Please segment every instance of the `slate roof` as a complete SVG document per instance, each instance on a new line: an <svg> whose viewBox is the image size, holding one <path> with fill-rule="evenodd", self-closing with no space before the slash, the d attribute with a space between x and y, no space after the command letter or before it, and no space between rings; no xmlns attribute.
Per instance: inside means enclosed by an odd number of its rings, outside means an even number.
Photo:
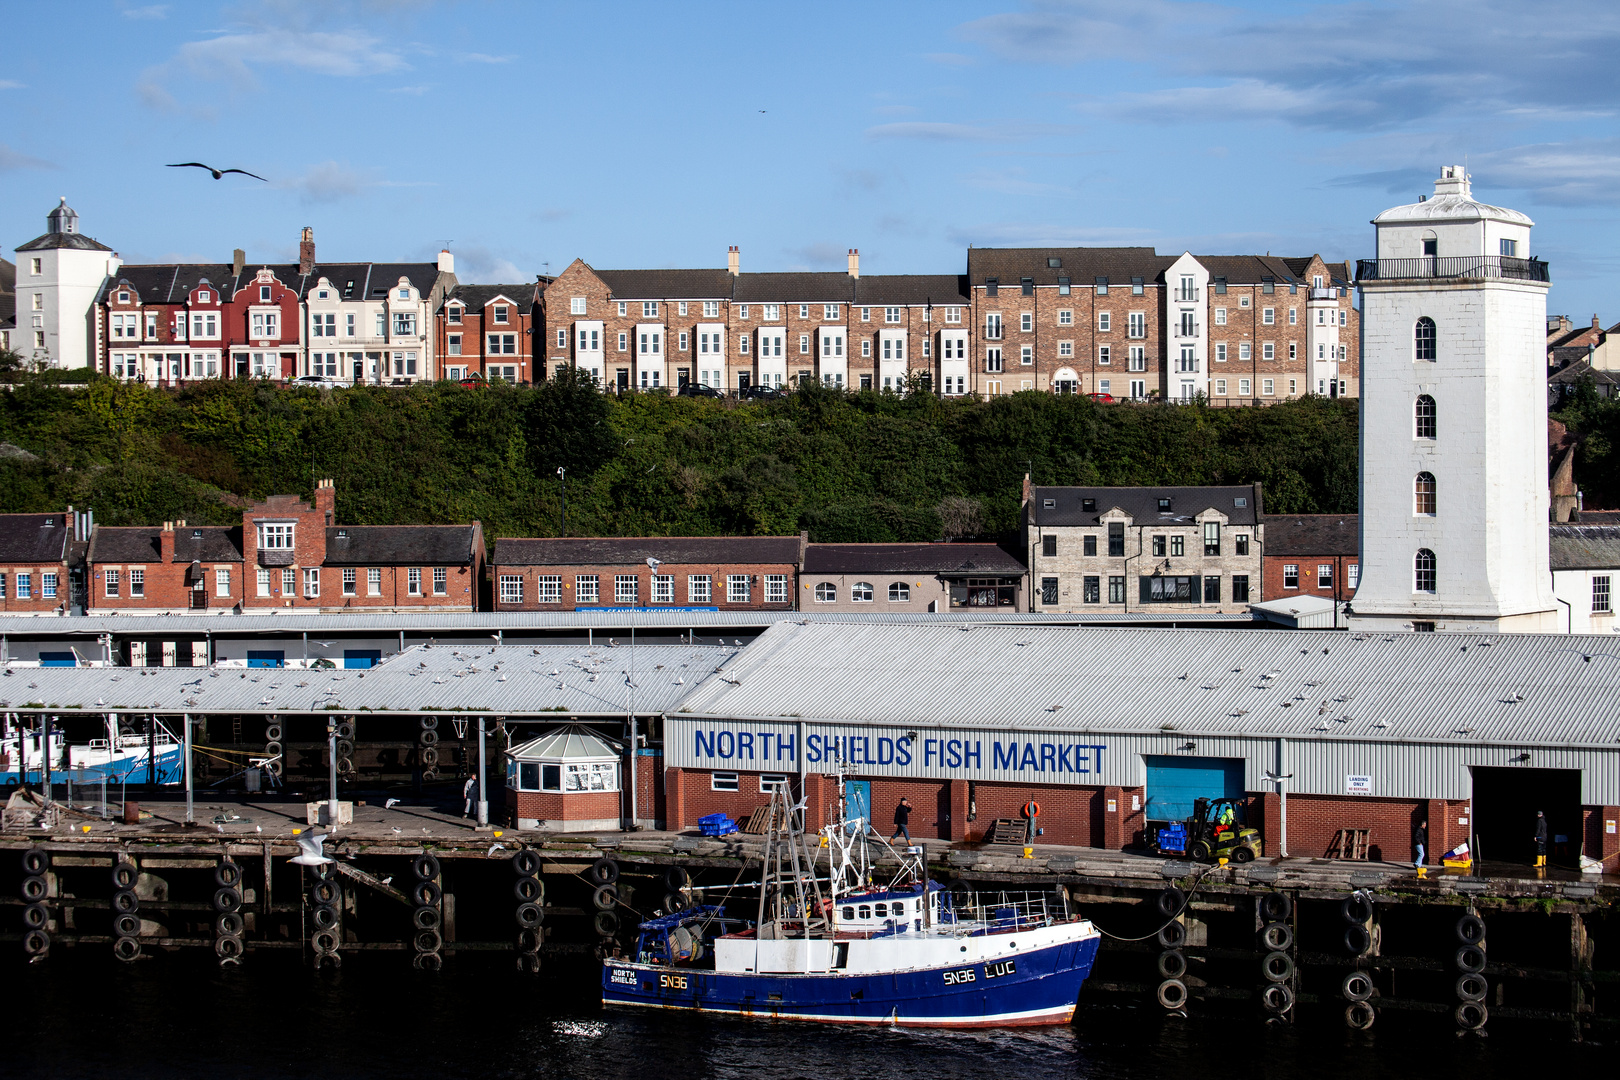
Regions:
<svg viewBox="0 0 1620 1080"><path fill-rule="evenodd" d="M155 563L160 561L160 528L144 527L110 527L97 525L93 532L86 558L88 563ZM176 527L174 563L207 562L242 562L241 527L189 526Z"/></svg>
<svg viewBox="0 0 1620 1080"><path fill-rule="evenodd" d="M966 279L959 275L872 275L855 280L854 297L851 303L864 306L903 305L953 305L964 306L969 303Z"/></svg>
<svg viewBox="0 0 1620 1080"><path fill-rule="evenodd" d="M655 269L599 270L591 269L607 285L614 300L684 298L712 299L730 297L734 278L726 269Z"/></svg>
<svg viewBox="0 0 1620 1080"><path fill-rule="evenodd" d="M0 256L0 293L10 293L15 291L16 269L15 264Z"/></svg>
<svg viewBox="0 0 1620 1080"><path fill-rule="evenodd" d="M1278 515L1265 517L1265 554L1269 556L1342 555L1355 556L1359 554L1359 514L1339 515Z"/></svg>
<svg viewBox="0 0 1620 1080"><path fill-rule="evenodd" d="M1549 383L1554 385L1575 384L1589 377L1596 386L1620 386L1620 373L1593 368L1584 346L1580 351L1580 357L1566 364L1549 376Z"/></svg>
<svg viewBox="0 0 1620 1080"><path fill-rule="evenodd" d="M1620 568L1620 525L1555 525L1550 526L1550 562L1552 570L1613 569Z"/></svg>
<svg viewBox="0 0 1620 1080"><path fill-rule="evenodd" d="M1025 568L1019 560L992 543L924 543L902 544L867 543L824 543L806 545L803 570L806 574L893 573L947 574L968 572L1000 575L1025 573Z"/></svg>
<svg viewBox="0 0 1620 1080"><path fill-rule="evenodd" d="M1107 276L1111 285L1130 285L1132 277L1142 277L1147 284L1158 281L1164 269L1174 263L1174 257L1158 255L1152 247L1116 247L1110 248L1044 247L1040 248L970 248L968 252L968 276L970 285L982 286L987 278L996 277L1002 287L1017 287L1022 277L1032 277L1036 285L1056 285L1060 276L1069 278L1074 285L1092 285L1097 276ZM1053 258L1061 263L1057 268L1048 265Z"/></svg>
<svg viewBox="0 0 1620 1080"><path fill-rule="evenodd" d="M1208 270L1211 278L1224 277L1230 284L1260 284L1268 277L1280 284L1293 283L1305 284L1303 280L1283 257L1251 255L1235 255L1213 256L1198 255L1193 257Z"/></svg>
<svg viewBox="0 0 1620 1080"><path fill-rule="evenodd" d="M33 251L57 249L68 249L102 251L112 251L111 248L77 232L61 232L59 233L47 233L17 246L16 251Z"/></svg>
<svg viewBox="0 0 1620 1080"><path fill-rule="evenodd" d="M326 566L420 565L425 566L472 565L480 531L471 525L430 526L407 525L403 526L344 526L326 528Z"/></svg>
<svg viewBox="0 0 1620 1080"><path fill-rule="evenodd" d="M470 311L480 311L492 300L503 295L515 304L519 314L530 314L533 310L537 284L530 282L516 285L496 284L458 285L446 292L445 301L458 300Z"/></svg>
<svg viewBox="0 0 1620 1080"><path fill-rule="evenodd" d="M425 296L431 291L439 275L436 263L362 263L316 264L309 275L300 275L298 264L246 264L240 276L233 274L231 264L127 264L104 283L97 299L101 303L118 283L127 281L137 292L143 303L184 303L191 290L205 279L227 297L252 283L259 269L268 269L302 301L324 276L345 300L381 300L402 276Z"/></svg>
<svg viewBox="0 0 1620 1080"><path fill-rule="evenodd" d="M739 275L733 293L733 302L744 303L780 302L785 303L855 303L856 281L845 272L770 272Z"/></svg>
<svg viewBox="0 0 1620 1080"><path fill-rule="evenodd" d="M1579 517L1578 524L1620 525L1620 511L1614 510L1582 510L1578 512Z"/></svg>
<svg viewBox="0 0 1620 1080"><path fill-rule="evenodd" d="M0 514L0 561L19 563L57 563L62 561L71 531L65 513L50 514Z"/></svg>
<svg viewBox="0 0 1620 1080"><path fill-rule="evenodd" d="M1214 508L1225 514L1232 525L1254 525L1263 511L1261 485L1195 487L1034 487L1029 509L1031 524L1041 526L1095 526L1100 514L1117 507L1129 515L1135 525L1188 522L1205 509ZM1156 502L1161 498L1169 498L1171 502L1168 513L1161 513ZM1082 499L1095 499L1096 510L1082 510ZM1057 504L1050 509L1043 505L1049 498ZM1238 499L1246 500L1246 505L1236 505Z"/></svg>
<svg viewBox="0 0 1620 1080"><path fill-rule="evenodd" d="M636 537L632 538L584 538L500 539L496 542L493 562L498 566L617 565L641 565L648 557L672 564L799 564L801 540L797 537Z"/></svg>

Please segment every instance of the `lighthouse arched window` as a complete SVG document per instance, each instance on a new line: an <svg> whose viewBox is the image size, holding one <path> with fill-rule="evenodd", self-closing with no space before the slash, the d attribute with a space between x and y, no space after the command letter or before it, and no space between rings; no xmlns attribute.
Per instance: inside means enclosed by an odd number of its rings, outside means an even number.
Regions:
<svg viewBox="0 0 1620 1080"><path fill-rule="evenodd" d="M1414 486L1414 516L1436 516L1436 482L1432 473L1421 472L1416 475Z"/></svg>
<svg viewBox="0 0 1620 1080"><path fill-rule="evenodd" d="M1434 440L1437 436L1437 424L1436 405L1432 396L1425 394L1417 396L1414 409L1414 437L1418 439Z"/></svg>
<svg viewBox="0 0 1620 1080"><path fill-rule="evenodd" d="M1433 361L1437 360L1436 345L1436 326L1433 320L1426 316L1418 319L1415 325L1414 336L1414 361Z"/></svg>
<svg viewBox="0 0 1620 1080"><path fill-rule="evenodd" d="M1432 594L1436 592L1436 561L1433 552L1427 549L1420 549L1416 554L1414 561L1414 591L1420 593L1427 593Z"/></svg>

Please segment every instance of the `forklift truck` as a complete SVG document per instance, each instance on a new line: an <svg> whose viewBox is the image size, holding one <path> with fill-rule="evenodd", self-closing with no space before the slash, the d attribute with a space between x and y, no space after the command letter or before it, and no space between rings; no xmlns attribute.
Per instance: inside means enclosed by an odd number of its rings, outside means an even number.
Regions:
<svg viewBox="0 0 1620 1080"><path fill-rule="evenodd" d="M1184 822L1173 823L1157 832L1155 846L1160 853L1178 855L1206 862L1224 859L1240 863L1252 861L1262 853L1262 841L1258 830L1247 827L1241 822L1241 807L1231 799L1212 800L1200 798L1194 800L1193 814ZM1230 821L1221 820L1229 815Z"/></svg>

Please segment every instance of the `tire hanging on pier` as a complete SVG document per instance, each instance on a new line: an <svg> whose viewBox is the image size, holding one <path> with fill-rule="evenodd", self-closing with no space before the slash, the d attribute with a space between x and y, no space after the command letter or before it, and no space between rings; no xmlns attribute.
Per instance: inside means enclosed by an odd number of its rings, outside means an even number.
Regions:
<svg viewBox="0 0 1620 1080"><path fill-rule="evenodd" d="M1459 976L1455 985L1456 995L1461 1002L1483 1002L1487 996L1489 988L1488 982L1484 975L1479 973L1466 973Z"/></svg>
<svg viewBox="0 0 1620 1080"><path fill-rule="evenodd" d="M617 933L620 925L618 914L612 910L602 910L597 912L593 919L593 928L598 935L608 939Z"/></svg>
<svg viewBox="0 0 1620 1080"><path fill-rule="evenodd" d="M142 952L142 945L137 937L117 937L113 944L113 952L115 957L121 961L131 962L139 958Z"/></svg>
<svg viewBox="0 0 1620 1080"><path fill-rule="evenodd" d="M1178 979L1167 979L1160 983L1157 989L1156 996L1160 1005L1167 1010L1177 1010L1184 1007L1188 999L1188 992L1185 983Z"/></svg>
<svg viewBox="0 0 1620 1080"><path fill-rule="evenodd" d="M440 873L440 864L436 857L428 853L422 853L413 861L412 870L414 878L419 881L427 881L437 879Z"/></svg>
<svg viewBox="0 0 1620 1080"><path fill-rule="evenodd" d="M615 861L604 857L596 860L591 866L587 874L588 879L594 884L600 886L610 885L616 882L619 876L619 867Z"/></svg>
<svg viewBox="0 0 1620 1080"><path fill-rule="evenodd" d="M237 911L220 914L216 920L216 933L221 936L241 936L244 930L244 921L242 915Z"/></svg>
<svg viewBox="0 0 1620 1080"><path fill-rule="evenodd" d="M1178 980L1183 978L1189 968L1184 953L1179 950L1173 949L1160 953L1157 959L1157 970L1162 979L1171 980Z"/></svg>
<svg viewBox="0 0 1620 1080"><path fill-rule="evenodd" d="M526 876L515 879L513 890L516 898L520 903L543 903L544 897L544 886L539 878Z"/></svg>
<svg viewBox="0 0 1620 1080"><path fill-rule="evenodd" d="M48 908L42 903L34 903L25 907L23 913L23 926L29 930L43 930L47 927L49 920Z"/></svg>
<svg viewBox="0 0 1620 1080"><path fill-rule="evenodd" d="M1464 945L1459 947L1455 955L1455 965L1460 972L1467 973L1476 973L1483 972L1487 962L1486 953L1481 945Z"/></svg>
<svg viewBox="0 0 1620 1080"><path fill-rule="evenodd" d="M115 886L128 882L113 893L110 903L114 916L114 926L113 954L120 961L131 962L141 955L142 948L139 938L141 922L137 914L139 903L137 895L129 885L133 885L135 874L118 874L117 869L128 866L132 872L134 867L127 863L121 862L115 866L113 877Z"/></svg>
<svg viewBox="0 0 1620 1080"><path fill-rule="evenodd" d="M131 890L138 880L139 873L134 864L127 861L119 860L114 866L112 872L112 880L115 890Z"/></svg>
<svg viewBox="0 0 1620 1080"><path fill-rule="evenodd" d="M48 951L50 946L50 936L43 930L35 929L27 932L23 938L23 947L26 954L32 957L44 956Z"/></svg>
<svg viewBox="0 0 1620 1080"><path fill-rule="evenodd" d="M611 884L602 884L595 889L592 899L593 905L600 911L610 911L618 905L618 890L616 886Z"/></svg>
<svg viewBox="0 0 1620 1080"><path fill-rule="evenodd" d="M526 876L534 876L538 874L541 868L541 858L535 851L526 848L518 851L511 860L515 873Z"/></svg>
<svg viewBox="0 0 1620 1080"><path fill-rule="evenodd" d="M1259 904L1261 918L1267 922L1285 922L1292 913L1292 902L1289 894L1278 892L1265 893L1260 899Z"/></svg>
<svg viewBox="0 0 1620 1080"><path fill-rule="evenodd" d="M1167 919L1181 915L1187 903L1187 896L1179 887L1171 886L1161 891L1155 899L1155 906L1160 916Z"/></svg>
<svg viewBox="0 0 1620 1080"><path fill-rule="evenodd" d="M226 858L217 864L214 873L214 878L216 885L222 888L239 888L242 877L241 867L230 859Z"/></svg>
<svg viewBox="0 0 1620 1080"><path fill-rule="evenodd" d="M22 865L25 874L39 876L44 874L50 869L50 856L47 850L39 848L25 850L22 856Z"/></svg>
<svg viewBox="0 0 1620 1080"><path fill-rule="evenodd" d="M1477 945L1482 946L1485 940L1486 928L1484 921L1475 913L1466 913L1458 919L1455 930L1458 941L1464 945Z"/></svg>
<svg viewBox="0 0 1620 1080"><path fill-rule="evenodd" d="M1352 971L1345 976L1341 984L1341 994L1348 1001L1354 1003L1367 1001L1372 995L1374 988L1371 976L1367 973L1362 971Z"/></svg>
<svg viewBox="0 0 1620 1080"><path fill-rule="evenodd" d="M1266 949L1271 951L1286 952L1291 948L1294 939L1293 930L1284 922L1273 922L1265 925L1261 931L1261 940Z"/></svg>
<svg viewBox="0 0 1620 1080"><path fill-rule="evenodd" d="M1187 931L1185 924L1179 920L1174 920L1161 927L1157 934L1158 943L1165 949L1172 949L1179 948L1186 943Z"/></svg>
<svg viewBox="0 0 1620 1080"><path fill-rule="evenodd" d="M1487 1006L1482 1002L1463 1002L1456 1007L1454 1016L1459 1027L1471 1031L1477 1031L1485 1026L1489 1015Z"/></svg>
<svg viewBox="0 0 1620 1080"><path fill-rule="evenodd" d="M1295 969L1293 961L1285 952L1274 951L1267 954L1262 960L1261 966L1263 974L1268 981L1274 984L1280 984L1285 983L1293 977Z"/></svg>
<svg viewBox="0 0 1620 1080"><path fill-rule="evenodd" d="M1286 983L1278 982L1273 982L1264 987L1261 993L1262 1004L1266 1011L1279 1016L1287 1013L1292 1009L1294 1002L1294 993Z"/></svg>
<svg viewBox="0 0 1620 1080"><path fill-rule="evenodd" d="M1370 1003L1364 1001L1354 1001L1345 1007L1345 1024L1352 1029L1363 1031L1369 1030L1374 1024L1376 1017L1376 1012Z"/></svg>
<svg viewBox="0 0 1620 1080"><path fill-rule="evenodd" d="M677 865L668 866L664 876L666 888L671 892L680 892L686 889L690 883L690 876L684 867Z"/></svg>

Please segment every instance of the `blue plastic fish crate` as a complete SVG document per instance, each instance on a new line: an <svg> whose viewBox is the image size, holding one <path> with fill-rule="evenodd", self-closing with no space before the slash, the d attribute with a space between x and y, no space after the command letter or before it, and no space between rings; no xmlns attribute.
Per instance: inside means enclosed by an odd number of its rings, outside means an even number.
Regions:
<svg viewBox="0 0 1620 1080"><path fill-rule="evenodd" d="M725 814L713 814L699 818L699 830L701 835L715 837L727 835L738 831L736 823Z"/></svg>
<svg viewBox="0 0 1620 1080"><path fill-rule="evenodd" d="M1179 853L1185 853L1186 849L1187 833L1184 825L1176 824L1158 831L1159 847L1161 851Z"/></svg>

